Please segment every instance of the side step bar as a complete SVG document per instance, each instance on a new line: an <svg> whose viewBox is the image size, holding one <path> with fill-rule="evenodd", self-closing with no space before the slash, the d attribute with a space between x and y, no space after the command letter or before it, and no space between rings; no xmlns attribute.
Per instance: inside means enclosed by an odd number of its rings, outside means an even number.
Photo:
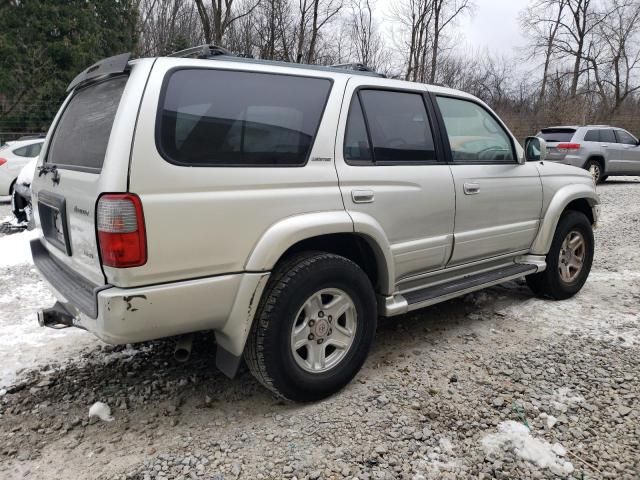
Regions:
<svg viewBox="0 0 640 480"><path fill-rule="evenodd" d="M380 306L381 313L386 316L393 316L422 308L491 286L519 278L541 270L539 266L531 264L514 264L484 273L468 276L449 282L426 288L392 296L381 299Z"/></svg>

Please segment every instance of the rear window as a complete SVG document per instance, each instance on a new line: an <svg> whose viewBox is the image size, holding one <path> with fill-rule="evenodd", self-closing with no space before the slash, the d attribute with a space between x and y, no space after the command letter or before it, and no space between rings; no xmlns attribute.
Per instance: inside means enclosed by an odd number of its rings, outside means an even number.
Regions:
<svg viewBox="0 0 640 480"><path fill-rule="evenodd" d="M164 96L160 99L159 124L157 131L157 145L164 158L173 163L192 166L293 166L305 164L311 149L331 87L330 80L284 75L205 69L184 69L172 72L166 81Z"/></svg>
<svg viewBox="0 0 640 480"><path fill-rule="evenodd" d="M108 142L116 112L128 77L123 76L109 80L78 90L68 104L56 128L47 157L47 162L58 166L96 171L100 171L103 164Z"/></svg>
<svg viewBox="0 0 640 480"><path fill-rule="evenodd" d="M537 136L542 138L548 142L570 142L572 139L576 131L575 129L559 128L550 128L544 129Z"/></svg>

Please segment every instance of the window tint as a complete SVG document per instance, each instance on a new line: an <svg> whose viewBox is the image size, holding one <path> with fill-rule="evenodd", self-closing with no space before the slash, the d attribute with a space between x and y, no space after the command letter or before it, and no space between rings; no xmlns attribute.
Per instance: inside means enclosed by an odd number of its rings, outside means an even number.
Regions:
<svg viewBox="0 0 640 480"><path fill-rule="evenodd" d="M173 72L166 83L166 92L161 100L158 145L165 158L179 164L202 166L300 165L305 163L311 148L331 86L330 80L270 74L203 69L186 69Z"/></svg>
<svg viewBox="0 0 640 480"><path fill-rule="evenodd" d="M359 93L362 103L373 145L373 156L375 162L436 161L436 155L432 133L422 95L410 93L378 90L361 90Z"/></svg>
<svg viewBox="0 0 640 480"><path fill-rule="evenodd" d="M637 141L636 139L626 132L621 130L616 130L616 135L618 138L618 143L630 145L637 145Z"/></svg>
<svg viewBox="0 0 640 480"><path fill-rule="evenodd" d="M576 129L566 128L546 128L541 131L537 136L542 138L548 142L570 142L575 134Z"/></svg>
<svg viewBox="0 0 640 480"><path fill-rule="evenodd" d="M616 143L616 139L613 130L609 129L603 129L605 130L600 130L600 134L599 141L605 143Z"/></svg>
<svg viewBox="0 0 640 480"><path fill-rule="evenodd" d="M348 116L344 144L344 157L349 163L368 162L372 161L370 146L361 104L357 95L352 98L352 100Z"/></svg>
<svg viewBox="0 0 640 480"><path fill-rule="evenodd" d="M29 157L29 154L30 146L25 146L16 149L12 151L13 154L22 157Z"/></svg>
<svg viewBox="0 0 640 480"><path fill-rule="evenodd" d="M443 97L438 97L438 102L446 128L454 161L486 163L515 161L515 156L511 139L501 125L482 107L472 102L463 100Z"/></svg>
<svg viewBox="0 0 640 480"><path fill-rule="evenodd" d="M599 142L600 140L600 135L599 130L590 130L585 134L584 141L595 142Z"/></svg>
<svg viewBox="0 0 640 480"><path fill-rule="evenodd" d="M37 143L30 146L29 157L35 157L39 155L40 154L43 143Z"/></svg>
<svg viewBox="0 0 640 480"><path fill-rule="evenodd" d="M81 167L99 171L102 167L115 115L128 77L122 76L114 79L102 82L79 90L73 97L67 106L56 128L48 153L47 162L60 166Z"/></svg>

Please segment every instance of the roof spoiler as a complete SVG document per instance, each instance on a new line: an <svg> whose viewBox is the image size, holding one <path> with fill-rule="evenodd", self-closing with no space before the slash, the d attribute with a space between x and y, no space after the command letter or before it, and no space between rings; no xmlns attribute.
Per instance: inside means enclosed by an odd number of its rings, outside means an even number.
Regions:
<svg viewBox="0 0 640 480"><path fill-rule="evenodd" d="M124 73L128 67L128 63L131 58L131 53L126 53L102 59L89 67L74 78L67 88L67 93L77 87L90 82L98 78Z"/></svg>

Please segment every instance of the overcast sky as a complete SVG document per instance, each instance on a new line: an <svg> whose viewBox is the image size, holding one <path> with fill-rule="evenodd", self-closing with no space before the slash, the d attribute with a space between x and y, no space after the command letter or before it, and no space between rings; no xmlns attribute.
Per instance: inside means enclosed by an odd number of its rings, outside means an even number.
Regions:
<svg viewBox="0 0 640 480"><path fill-rule="evenodd" d="M509 56L517 55L516 47L522 46L524 41L519 29L518 16L519 12L527 6L529 0L474 0L475 6L473 13L464 15L458 22L457 28L461 35L461 40L469 50L476 51L486 48L492 53ZM390 6L399 0L378 0L377 4L384 16L389 10ZM383 22L382 28L391 27L389 23Z"/></svg>
<svg viewBox="0 0 640 480"><path fill-rule="evenodd" d="M518 19L519 12L525 8L528 2L527 0L475 0L475 9L472 15L466 15L460 23L458 28L464 36L466 42L474 50L486 47L492 52L509 55L516 53L514 47L521 47L524 42L520 30Z"/></svg>

